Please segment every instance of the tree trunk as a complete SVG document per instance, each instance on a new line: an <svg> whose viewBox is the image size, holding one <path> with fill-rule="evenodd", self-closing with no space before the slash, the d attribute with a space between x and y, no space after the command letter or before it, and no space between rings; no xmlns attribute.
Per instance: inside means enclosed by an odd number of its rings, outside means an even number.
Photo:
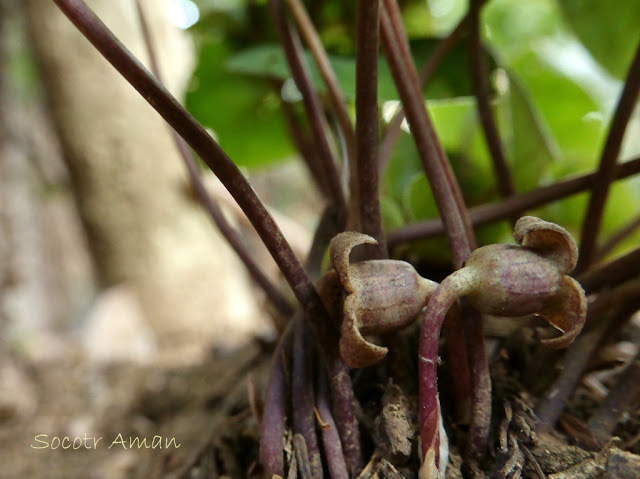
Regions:
<svg viewBox="0 0 640 479"><path fill-rule="evenodd" d="M232 345L254 331L264 328L242 267L197 204L186 193L186 179L178 152L166 124L93 48L51 1L29 0L26 5L30 28L53 118L63 147L77 202L101 286L126 285L138 298L146 319L158 335L162 349L176 351L176 347L212 341L222 346ZM184 36L173 29L164 13L165 3L154 0L143 3L169 89L181 90L186 82L192 51ZM87 2L130 50L145 63L147 59L133 0L94 0Z"/></svg>

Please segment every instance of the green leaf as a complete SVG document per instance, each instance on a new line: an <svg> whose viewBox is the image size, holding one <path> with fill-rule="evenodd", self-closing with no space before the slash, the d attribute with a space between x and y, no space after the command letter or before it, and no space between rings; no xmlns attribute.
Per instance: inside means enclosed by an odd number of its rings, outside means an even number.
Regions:
<svg viewBox="0 0 640 479"><path fill-rule="evenodd" d="M407 188L404 193L403 203L405 211L409 213L411 221L417 221L439 217L438 212L429 183L424 173L418 173L411 179Z"/></svg>
<svg viewBox="0 0 640 479"><path fill-rule="evenodd" d="M636 0L619 0L612 2L597 0L559 0L559 4L568 23L585 46L597 61L616 77L624 79L640 37L640 2Z"/></svg>
<svg viewBox="0 0 640 479"><path fill-rule="evenodd" d="M526 90L514 75L509 75L509 81L508 101L502 103L502 109L509 117L503 121L501 130L508 146L507 152L516 190L520 192L534 189L540 185L541 180L548 175L549 168L554 161L559 161L560 151L554 139L548 126L534 105Z"/></svg>
<svg viewBox="0 0 640 479"><path fill-rule="evenodd" d="M600 105L582 88L571 79L556 70L542 58L532 52L522 56L508 65L509 69L515 73L530 94L530 104L541 116L542 121L546 124L562 155L563 169L568 161L576 173L593 167L599 152L604 126Z"/></svg>
<svg viewBox="0 0 640 479"><path fill-rule="evenodd" d="M386 231L391 231L405 225L405 220L401 206L394 200L383 194L380 197L380 206L383 225L383 229Z"/></svg>
<svg viewBox="0 0 640 479"><path fill-rule="evenodd" d="M263 44L257 46L253 46L230 57L225 64L229 72L261 78L269 78L283 81L291 77L284 54L279 44ZM465 46L461 42L443 61L435 75L424 90L425 98L448 98L471 95L471 87L468 75L468 58ZM349 101L355 101L356 68L355 57L329 56L330 63L337 77L340 88ZM380 101L398 100L398 96L392 76L385 60L381 58L379 63L378 82L378 97ZM418 68L427 61L439 41L435 39L420 39L410 43ZM312 81L315 89L321 92L327 91L310 53L305 51L305 59L310 69Z"/></svg>
<svg viewBox="0 0 640 479"><path fill-rule="evenodd" d="M267 83L228 73L223 66L230 52L226 43L212 41L204 45L200 52L197 66L192 83L193 87L187 94L186 103L188 109L204 126L212 129L220 145L236 164L250 168L263 167L291 156L295 151L289 139L280 110L280 101L277 94Z"/></svg>
<svg viewBox="0 0 640 479"><path fill-rule="evenodd" d="M265 44L255 46L234 55L226 63L226 68L233 73L264 78L270 78L284 81L290 77L289 70L284 53L278 44ZM355 64L355 59L350 57L340 57L330 56L330 62L343 92L350 100L355 100L355 83L356 79ZM397 97L391 76L385 64L381 63L379 75L379 85L378 94L380 99L393 99ZM326 91L322 78L313 61L311 54L305 51L305 60L310 69L313 84L315 89L322 92Z"/></svg>

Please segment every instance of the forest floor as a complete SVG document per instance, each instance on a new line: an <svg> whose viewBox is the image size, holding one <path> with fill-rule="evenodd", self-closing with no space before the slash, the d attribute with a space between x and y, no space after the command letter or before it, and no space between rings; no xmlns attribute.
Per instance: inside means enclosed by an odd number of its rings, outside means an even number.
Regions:
<svg viewBox="0 0 640 479"><path fill-rule="evenodd" d="M272 344L255 342L233 353L212 354L200 365L173 367L124 363L97 367L72 348L55 360L23 361L5 356L0 372L2 379L0 406L0 478L88 478L92 479L163 478L259 477L260 471L256 464L261 399L269 367ZM448 406L446 363L442 374L444 411L452 448L447 477L533 478L620 479L640 477L639 436L640 410L630 414L616 432L622 437L606 444L590 444L582 421L598 402L593 389L582 384L553 434L536 435L531 395L523 383L523 372L529 367L518 352L523 350L518 341L511 341L511 346L493 350L492 366L495 426L485 474L462 467L458 453L466 435L465 425L456 425ZM415 394L382 379L386 373L384 364L355 372L354 381L365 442L365 456L370 459L361 478L391 478L416 477L414 413L407 406L415 403ZM414 452L410 457L398 453L400 443L408 441ZM291 447L286 446L285 455L291 457Z"/></svg>

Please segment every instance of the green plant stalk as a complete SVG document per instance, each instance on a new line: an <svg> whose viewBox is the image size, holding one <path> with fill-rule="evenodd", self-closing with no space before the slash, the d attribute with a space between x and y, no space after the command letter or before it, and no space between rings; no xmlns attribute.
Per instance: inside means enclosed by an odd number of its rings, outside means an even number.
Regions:
<svg viewBox="0 0 640 479"><path fill-rule="evenodd" d="M595 258L597 241L610 185L614 179L617 162L627 125L636 104L640 88L640 44L639 44L629 69L625 83L617 105L601 155L597 176L598 180L594 183L582 226L580 241L580 257L576 272L583 272L590 267Z"/></svg>

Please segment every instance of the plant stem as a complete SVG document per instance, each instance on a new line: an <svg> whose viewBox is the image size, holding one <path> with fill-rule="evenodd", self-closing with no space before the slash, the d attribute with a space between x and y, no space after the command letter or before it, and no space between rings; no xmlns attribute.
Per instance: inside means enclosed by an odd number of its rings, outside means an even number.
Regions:
<svg viewBox="0 0 640 479"><path fill-rule="evenodd" d="M292 418L294 434L300 434L305 440L313 478L318 479L323 478L322 463L315 424L314 410L313 369L311 360L314 356L310 339L308 333L308 321L304 321L301 315L295 320L293 344L293 360L291 386L292 392Z"/></svg>
<svg viewBox="0 0 640 479"><path fill-rule="evenodd" d="M378 138L378 106L377 97L378 63L379 0L357 0L356 85L356 142L359 213L358 223L360 231L375 238L378 244L368 246L369 259L383 259L387 257L386 244L382 227L379 197Z"/></svg>
<svg viewBox="0 0 640 479"><path fill-rule="evenodd" d="M609 392L588 421L587 426L601 444L604 444L611 436L622 415L637 404L637 402L640 398L640 354L636 354L631 363L618 379L615 385Z"/></svg>
<svg viewBox="0 0 640 479"><path fill-rule="evenodd" d="M456 199L462 197L457 183L453 178L451 168L439 143L427 112L420 88L415 67L412 61L405 35L399 31L402 27L397 7L393 0L383 0L381 11L381 31L385 53L409 122L413 136L431 187L440 215L443 220L454 259L454 267L459 268L475 246L470 227L467 227L467 212Z"/></svg>
<svg viewBox="0 0 640 479"><path fill-rule="evenodd" d="M180 135L218 177L245 213L273 257L304 310L315 312L314 316L325 318L327 314L316 290L301 264L275 222L238 168L205 130L167 90L140 63L81 0L54 0L57 5L80 31L141 95Z"/></svg>
<svg viewBox="0 0 640 479"><path fill-rule="evenodd" d="M640 268L640 247L639 247L624 255L596 268L592 268L586 273L578 276L577 279L581 284L587 295L598 292L605 288L611 288L636 276Z"/></svg>
<svg viewBox="0 0 640 479"><path fill-rule="evenodd" d="M170 128L175 142L188 173L190 183L201 203L220 232L244 264L253 280L264 290L266 296L284 318L288 318L293 312L292 306L268 277L263 273L237 232L226 220L222 212L206 190L202 182L191 152L183 139L176 133L174 129ZM162 77L157 60L149 27L142 7L141 0L135 0L139 20L150 63L151 70L159 82L162 82Z"/></svg>
<svg viewBox="0 0 640 479"><path fill-rule="evenodd" d="M265 404L262 422L260 426L260 462L265 469L268 477L276 475L284 477L284 467L283 452L285 441L285 431L287 392L285 372L286 351L290 346L292 335L292 327L293 321L289 321L287 328L280 338L272 358L272 363L265 394Z"/></svg>
<svg viewBox="0 0 640 479"><path fill-rule="evenodd" d="M468 357L472 388L471 395L471 420L469 426L469 438L467 442L467 454L477 461L481 460L487 452L492 411L491 406L491 398L492 388L488 360L486 354L484 339L483 319L481 314L465 304L463 299L462 307L467 345L466 353ZM451 341L449 336L446 341Z"/></svg>
<svg viewBox="0 0 640 479"><path fill-rule="evenodd" d="M536 414L539 419L538 432L545 432L550 431L557 421L565 407L568 400L578 384L589 361L606 338L611 336L623 326L640 305L640 279L634 279L618 286L614 289L601 294L590 305L588 310L587 325L596 322L587 333L579 335L564 357L560 374L546 395L540 402L536 408Z"/></svg>
<svg viewBox="0 0 640 479"><path fill-rule="evenodd" d="M419 73L419 79L422 89L432 79L438 67L447 55L448 55L458 42L468 24L468 14L460 22L451 33L440 41ZM405 109L401 106L390 122L383 135L379 149L379 163L381 171L385 171L394 146L398 139L401 131L401 126L405 118Z"/></svg>
<svg viewBox="0 0 640 479"><path fill-rule="evenodd" d="M333 412L335 417L345 459L351 477L357 477L363 467L363 461L360 442L360 435L357 419L355 415L355 399L349 369L340 356L336 342L334 342L330 350L325 352L327 371L330 382Z"/></svg>
<svg viewBox="0 0 640 479"><path fill-rule="evenodd" d="M326 376L324 371L319 371L316 377L316 400L318 413L324 425L321 425L320 432L322 439L329 476L333 479L348 479L349 477L340 438L338 434L336 424L329 403L328 388Z"/></svg>
<svg viewBox="0 0 640 479"><path fill-rule="evenodd" d="M313 25L301 0L287 0L287 3L293 15L303 39L309 48L320 73L324 81L340 127L344 136L348 158L350 162L353 162L355 157L355 135L353 126L348 112L346 106L346 99L340 88L339 83L317 32Z"/></svg>
<svg viewBox="0 0 640 479"><path fill-rule="evenodd" d="M305 110L322 166L328 179L328 184L331 193L330 200L335 204L340 224L345 224L348 215L345 197L343 192L337 167L332 155L328 140L329 136L328 129L319 99L312 85L310 73L303 56L303 52L298 38L288 21L283 6L282 0L269 0L269 3L280 41L282 46L293 78L302 97Z"/></svg>
<svg viewBox="0 0 640 479"><path fill-rule="evenodd" d="M639 44L627 75L624 86L617 105L601 155L597 176L598 180L593 186L589 203L583 222L580 243L580 253L578 265L575 271L580 272L589 268L595 257L597 237L599 233L610 184L614 180L616 165L627 125L635 106L640 89L640 44Z"/></svg>
<svg viewBox="0 0 640 479"><path fill-rule="evenodd" d="M596 260L600 260L609 253L621 242L629 236L640 227L640 215L634 218L617 231L612 234L603 245L599 247L595 255Z"/></svg>
<svg viewBox="0 0 640 479"><path fill-rule="evenodd" d="M521 194L517 194L507 199L473 207L468 210L474 227L505 219L515 214L519 215L529 210L575 194L588 189L594 185L597 180L597 173L592 173L561 181L552 185ZM438 218L408 225L388 233L387 238L390 247L412 241L442 235L445 231L442 220ZM615 172L615 179L622 179L637 174L640 170L640 157L617 165Z"/></svg>
<svg viewBox="0 0 640 479"><path fill-rule="evenodd" d="M332 238L340 232L338 228L336 212L334 206L328 206L323 213L316 228L312 242L305 264L306 269L308 273L314 281L320 278L322 271L322 260Z"/></svg>
<svg viewBox="0 0 640 479"><path fill-rule="evenodd" d="M422 315L419 343L418 362L418 374L420 425L423 459L432 450L438 452L440 445L439 428L435 421L440 418L434 412L439 410L439 401L437 389L437 376L438 348L441 328L448 311L465 292L468 287L468 282L464 280L468 271L460 269L450 275L442 281L431 297ZM440 470L440 465L436 456L436 467Z"/></svg>
<svg viewBox="0 0 640 479"><path fill-rule="evenodd" d="M464 331L464 323L460 303L453 305L443 323L443 328L444 334L447 339L446 360L448 364L454 394L457 419L458 424L468 424L471 416L472 398L473 386L471 382L471 374L469 370L471 363L468 357L468 349L465 341L465 337L458 332Z"/></svg>
<svg viewBox="0 0 640 479"><path fill-rule="evenodd" d="M562 368L560 374L549 389L536 408L536 415L539 421L536 429L537 433L547 432L552 430L565 407L568 400L580 381L585 367L599 346L607 328L607 323L603 321L592 330L579 335L567 351L562 360Z"/></svg>
<svg viewBox="0 0 640 479"><path fill-rule="evenodd" d="M489 98L488 72L485 55L480 36L480 1L472 0L469 15L470 30L469 45L469 57L471 77L477 108L485 138L492 161L497 180L498 190L503 197L509 197L515 193L514 182L506 158L503 146L500 138Z"/></svg>
<svg viewBox="0 0 640 479"><path fill-rule="evenodd" d="M322 167L319 157L313 142L309 135L304 132L296 116L291 104L281 99L280 106L289 135L296 148L299 155L306 165L311 178L315 183L319 191L327 198L331 195L329 183L326 173ZM279 91L282 84L278 84Z"/></svg>
<svg viewBox="0 0 640 479"><path fill-rule="evenodd" d="M399 9L394 0L383 0L381 27L387 59L401 99L406 111L408 121L440 214L450 244L455 269L459 269L476 245L468 214L458 185L444 151L438 141L427 111L402 24ZM473 386L472 397L472 414L470 428L470 451L476 458L484 454L487 445L491 410L490 381L488 374L488 364L484 350L481 315L474 313L465 318L465 323L472 323L466 329L470 334L467 341L469 361L476 361L470 365ZM425 379L420 373L420 380L424 382L433 381L431 386L420 388L421 397L428 391L428 387L436 388L435 365L433 378ZM431 329L429 323L424 320L420 330ZM422 425L429 416L421 415ZM426 334L432 333L421 333L421 338ZM425 408L421 406L423 415Z"/></svg>

